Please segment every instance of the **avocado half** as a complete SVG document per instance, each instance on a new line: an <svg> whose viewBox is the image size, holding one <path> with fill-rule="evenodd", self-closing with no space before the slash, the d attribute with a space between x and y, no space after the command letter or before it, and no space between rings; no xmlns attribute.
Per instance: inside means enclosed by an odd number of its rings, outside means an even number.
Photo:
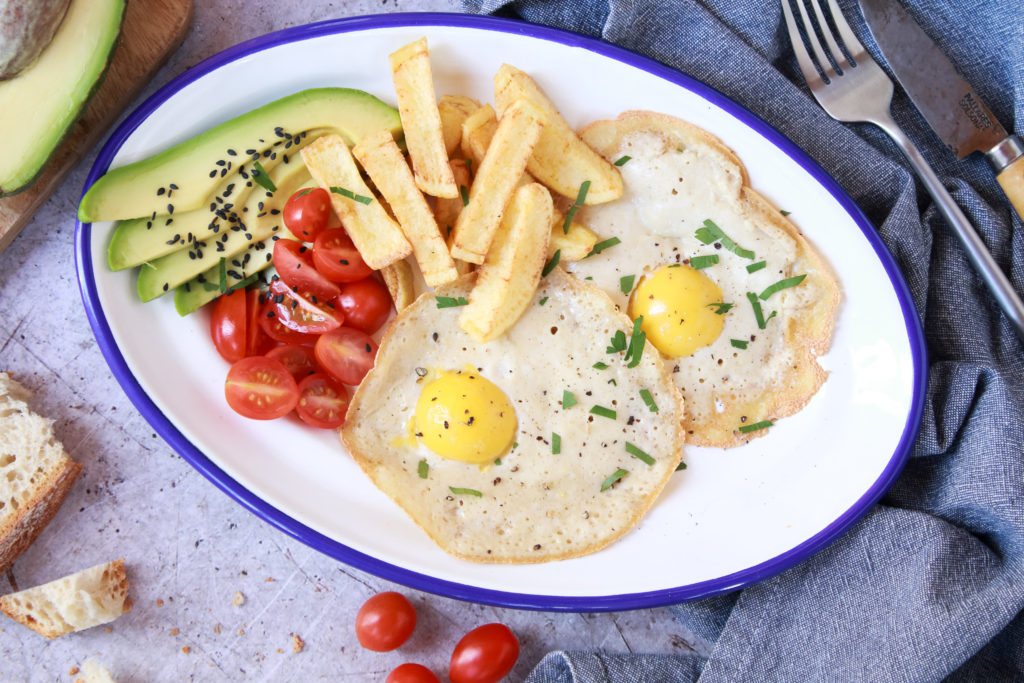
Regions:
<svg viewBox="0 0 1024 683"><path fill-rule="evenodd" d="M14 78L0 82L0 197L16 193L28 187L38 176L53 153L72 127L105 73L119 36L125 8L125 0L72 0L65 16L49 45L31 65Z"/></svg>
<svg viewBox="0 0 1024 683"><path fill-rule="evenodd" d="M15 77L31 64L51 42L66 13L71 0L0 0L0 81Z"/></svg>
<svg viewBox="0 0 1024 683"><path fill-rule="evenodd" d="M327 87L300 91L238 116L146 159L110 170L90 187L79 205L79 219L84 222L132 219L146 217L156 220L160 215L195 210L209 203L213 194L230 174L239 172L240 167L291 152L296 141L309 135L327 132L338 133L350 144L355 144L370 134L386 128L399 140L403 129L398 111L372 95L360 90L336 87Z"/></svg>

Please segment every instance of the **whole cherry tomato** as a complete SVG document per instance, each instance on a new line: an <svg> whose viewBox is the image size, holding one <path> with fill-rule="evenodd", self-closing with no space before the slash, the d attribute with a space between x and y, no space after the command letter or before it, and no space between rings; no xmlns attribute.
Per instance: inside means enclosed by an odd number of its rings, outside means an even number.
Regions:
<svg viewBox="0 0 1024 683"><path fill-rule="evenodd" d="M387 321L392 309L391 295L384 284L371 276L361 280L343 284L339 295L334 301L335 306L343 312L346 326L358 329L368 334L373 334Z"/></svg>
<svg viewBox="0 0 1024 683"><path fill-rule="evenodd" d="M330 198L326 190L319 188L306 188L297 191L290 196L285 205L283 213L283 219L286 227L300 240L307 242L313 242L318 234L326 228L331 212Z"/></svg>
<svg viewBox="0 0 1024 683"><path fill-rule="evenodd" d="M438 678L434 673L424 666L416 663L405 663L393 670L386 679L384 683L440 683Z"/></svg>
<svg viewBox="0 0 1024 683"><path fill-rule="evenodd" d="M456 646L451 659L449 675L452 683L496 683L510 672L519 656L519 642L515 635L504 624L492 623L478 627L466 634Z"/></svg>
<svg viewBox="0 0 1024 683"><path fill-rule="evenodd" d="M416 624L416 610L406 597L396 592L382 592L368 599L359 610L356 618L355 629L358 640L364 648L380 652L390 651L399 647L411 636Z"/></svg>

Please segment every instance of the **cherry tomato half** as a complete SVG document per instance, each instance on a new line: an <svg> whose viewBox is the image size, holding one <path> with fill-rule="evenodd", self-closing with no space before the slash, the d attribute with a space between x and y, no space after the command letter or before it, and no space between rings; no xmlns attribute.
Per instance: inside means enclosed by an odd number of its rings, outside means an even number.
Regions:
<svg viewBox="0 0 1024 683"><path fill-rule="evenodd" d="M279 239L274 243L273 254L273 264L281 280L290 287L317 297L318 299L326 301L338 296L340 292L339 286L319 273L313 263L313 254L311 250L299 242L287 239Z"/></svg>
<svg viewBox="0 0 1024 683"><path fill-rule="evenodd" d="M271 282L269 295L274 303L274 311L280 324L289 329L305 334L320 334L337 328L343 323L343 313L329 302L321 302L311 295L307 296L295 291L279 279Z"/></svg>
<svg viewBox="0 0 1024 683"><path fill-rule="evenodd" d="M456 646L451 659L449 675L452 683L496 683L509 673L519 656L519 642L515 635L504 624L492 623L478 627L466 634Z"/></svg>
<svg viewBox="0 0 1024 683"><path fill-rule="evenodd" d="M300 240L311 243L327 225L331 210L330 198L326 190L319 188L305 188L297 191L291 195L285 205L282 216L286 227Z"/></svg>
<svg viewBox="0 0 1024 683"><path fill-rule="evenodd" d="M313 244L313 261L319 273L331 281L340 283L357 281L369 276L372 270L364 261L345 230L340 228L331 228L320 233Z"/></svg>
<svg viewBox="0 0 1024 683"><path fill-rule="evenodd" d="M387 320L392 310L392 299L387 287L372 276L355 282L343 284L339 295L334 301L335 306L343 312L346 325L360 330L368 334L374 334Z"/></svg>
<svg viewBox="0 0 1024 683"><path fill-rule="evenodd" d="M294 409L298 401L299 394L297 384L285 366L279 361L263 356L251 356L235 362L228 371L225 387L225 394L229 406L239 414L252 419L264 420L282 417Z"/></svg>
<svg viewBox="0 0 1024 683"><path fill-rule="evenodd" d="M301 420L314 427L328 429L337 429L343 424L350 400L349 390L334 378L324 373L316 373L305 378L298 384L299 398L295 410Z"/></svg>
<svg viewBox="0 0 1024 683"><path fill-rule="evenodd" d="M246 291L247 325L246 329L247 349L246 356L263 355L274 347L274 340L268 335L260 324L259 319L262 312L262 299L260 291L254 288Z"/></svg>
<svg viewBox="0 0 1024 683"><path fill-rule="evenodd" d="M259 324L261 328L272 340L288 344L314 344L318 335L301 333L290 329L281 324L277 316L276 307L272 298L266 298L260 310Z"/></svg>
<svg viewBox="0 0 1024 683"><path fill-rule="evenodd" d="M438 677L425 666L415 663L405 663L393 670L386 679L384 683L440 683Z"/></svg>
<svg viewBox="0 0 1024 683"><path fill-rule="evenodd" d="M247 356L247 338L246 331L248 318L247 313L247 298L245 292L232 291L220 296L214 303L210 321L210 334L215 347L219 354L227 361L233 363Z"/></svg>
<svg viewBox="0 0 1024 683"><path fill-rule="evenodd" d="M339 327L320 336L315 344L314 351L318 362L329 374L345 384L358 385L373 366L378 346L371 337L361 331L346 327Z"/></svg>
<svg viewBox="0 0 1024 683"><path fill-rule="evenodd" d="M281 362L289 371L297 383L320 370L315 357L312 346L308 346L296 344L284 344L268 350L265 355Z"/></svg>
<svg viewBox="0 0 1024 683"><path fill-rule="evenodd" d="M405 596L396 592L384 592L373 596L366 601L357 613L355 628L358 640L364 648L380 652L390 651L399 647L411 636L416 624L416 610Z"/></svg>

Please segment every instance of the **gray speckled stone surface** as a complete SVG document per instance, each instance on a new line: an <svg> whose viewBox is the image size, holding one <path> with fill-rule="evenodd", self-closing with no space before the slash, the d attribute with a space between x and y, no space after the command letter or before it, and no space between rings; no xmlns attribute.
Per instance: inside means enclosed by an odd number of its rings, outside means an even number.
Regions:
<svg viewBox="0 0 1024 683"><path fill-rule="evenodd" d="M235 503L190 467L159 438L123 394L95 344L78 292L73 245L74 210L95 151L79 166L0 259L0 364L35 392L35 410L54 418L56 433L84 470L56 518L13 567L12 578L25 588L119 557L127 558L134 609L110 625L48 641L9 620L0 621L0 681L72 681L71 669L91 657L108 667L118 681L244 680L311 680L382 681L391 669L406 661L421 661L444 680L452 647L467 630L492 620L507 623L521 639L521 656L509 679L521 680L548 650L565 648L662 653L688 652L693 637L663 609L607 614L561 614L519 611L472 604L405 589L348 567L285 536ZM187 41L143 95L147 95L191 65L238 42L274 30L333 17L381 12L455 9L447 0L400 0L313 3L296 0L200 0ZM375 653L360 648L353 631L355 613L366 598L389 588L403 591L418 608L419 624L410 642L393 653ZM306 643L301 652L293 653L293 633ZM237 591L245 595L244 605L232 604Z"/></svg>

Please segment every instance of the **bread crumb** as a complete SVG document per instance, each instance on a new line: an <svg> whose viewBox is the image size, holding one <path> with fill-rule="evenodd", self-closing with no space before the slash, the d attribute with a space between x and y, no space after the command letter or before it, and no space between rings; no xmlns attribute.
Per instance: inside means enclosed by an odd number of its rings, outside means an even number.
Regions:
<svg viewBox="0 0 1024 683"><path fill-rule="evenodd" d="M239 607L245 604L246 600L246 596L240 591L236 591L236 592L232 600L232 606Z"/></svg>
<svg viewBox="0 0 1024 683"><path fill-rule="evenodd" d="M112 629L111 627L107 627L105 630L106 633L112 633Z"/></svg>
<svg viewBox="0 0 1024 683"><path fill-rule="evenodd" d="M158 598L156 601L156 605L161 608L164 604L164 602L162 598Z"/></svg>
<svg viewBox="0 0 1024 683"><path fill-rule="evenodd" d="M178 628L174 628L170 630L170 635L175 636L177 636L179 633L180 632Z"/></svg>
<svg viewBox="0 0 1024 683"><path fill-rule="evenodd" d="M237 635L244 635L245 633L244 629L239 628L237 632Z"/></svg>
<svg viewBox="0 0 1024 683"><path fill-rule="evenodd" d="M213 631L214 633L219 635L221 632L221 625L222 624L218 623L214 626Z"/></svg>
<svg viewBox="0 0 1024 683"><path fill-rule="evenodd" d="M185 654L189 654L190 652L190 647L188 646L183 646L181 649L181 651Z"/></svg>
<svg viewBox="0 0 1024 683"><path fill-rule="evenodd" d="M81 670L76 666L72 666L68 673L68 675L74 676Z"/></svg>
<svg viewBox="0 0 1024 683"><path fill-rule="evenodd" d="M75 678L73 682L74 683L86 683L84 679L82 678Z"/></svg>
<svg viewBox="0 0 1024 683"><path fill-rule="evenodd" d="M299 653L303 651L305 643L301 637L295 634L292 634L292 653Z"/></svg>
<svg viewBox="0 0 1024 683"><path fill-rule="evenodd" d="M272 577L267 577L265 580L265 582L273 582L276 580Z"/></svg>
<svg viewBox="0 0 1024 683"><path fill-rule="evenodd" d="M277 648L276 651L277 653L282 654L285 652L280 648Z"/></svg>

